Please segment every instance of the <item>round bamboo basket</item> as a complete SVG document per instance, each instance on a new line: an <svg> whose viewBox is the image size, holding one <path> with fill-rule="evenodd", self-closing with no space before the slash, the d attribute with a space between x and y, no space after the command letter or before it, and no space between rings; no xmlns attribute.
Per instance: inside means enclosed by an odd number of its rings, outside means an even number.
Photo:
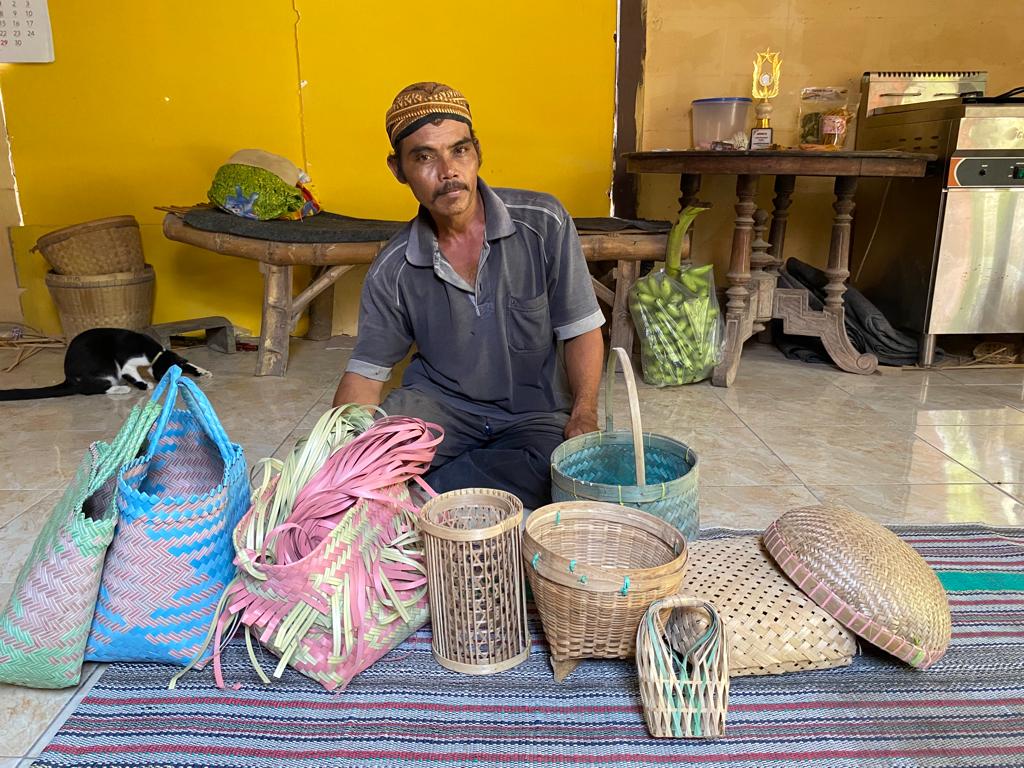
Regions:
<svg viewBox="0 0 1024 768"><path fill-rule="evenodd" d="M728 704L729 676L724 626L714 605L706 601L683 595L675 595L653 602L639 624L636 660L645 720L652 737L713 738L723 735Z"/></svg>
<svg viewBox="0 0 1024 768"><path fill-rule="evenodd" d="M133 330L141 329L151 324L155 283L155 275L151 265L146 265L140 272L122 272L104 275L82 276L60 275L51 272L46 275L45 281L57 308L64 335L69 341L84 330L101 327L123 328Z"/></svg>
<svg viewBox="0 0 1024 768"><path fill-rule="evenodd" d="M687 445L666 436L643 432L635 380L628 355L622 348L614 348L609 357L605 381L606 430L570 438L557 447L552 456L552 498L555 502L584 499L627 505L660 517L681 530L688 540L696 539L699 529L698 458ZM631 430L615 430L613 419L613 390L617 360L621 364L628 392Z"/></svg>
<svg viewBox="0 0 1024 768"><path fill-rule="evenodd" d="M1010 365L1018 362L1019 352L1018 348L1014 343L989 341L974 346L973 353L975 361L993 365Z"/></svg>
<svg viewBox="0 0 1024 768"><path fill-rule="evenodd" d="M107 275L113 273L142 271L145 265L139 225L134 216L126 215L95 220L53 231L39 238L34 249L40 251L56 273L63 275Z"/></svg>
<svg viewBox="0 0 1024 768"><path fill-rule="evenodd" d="M895 534L862 514L841 506L815 505L791 510L776 519L764 532L761 541L780 568L811 599L856 634L914 667L926 669L944 656L951 641L951 615L946 591L936 574L919 553Z"/></svg>
<svg viewBox="0 0 1024 768"><path fill-rule="evenodd" d="M471 488L444 493L428 501L422 508L418 523L423 539L432 627L432 651L438 663L451 670L467 674L484 675L505 671L526 660L530 651L530 636L527 624L520 527L524 507L516 496L497 490Z"/></svg>
<svg viewBox="0 0 1024 768"><path fill-rule="evenodd" d="M678 592L687 559L686 540L682 532L662 519L628 507L593 501L560 502L537 509L527 518L523 539L523 556L528 564L527 573L549 646L556 679L564 679L582 658L628 658L634 656L637 630L641 617L652 602Z"/></svg>

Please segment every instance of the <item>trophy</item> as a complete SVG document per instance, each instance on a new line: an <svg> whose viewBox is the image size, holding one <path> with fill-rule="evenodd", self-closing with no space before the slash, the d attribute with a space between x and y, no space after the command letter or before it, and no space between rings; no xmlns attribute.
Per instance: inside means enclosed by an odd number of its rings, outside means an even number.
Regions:
<svg viewBox="0 0 1024 768"><path fill-rule="evenodd" d="M757 119L756 126L751 130L750 150L769 149L774 146L773 130L770 126L770 114L773 108L768 99L778 96L781 61L781 54L767 49L763 52L757 52L753 67L752 97L760 100L754 108Z"/></svg>

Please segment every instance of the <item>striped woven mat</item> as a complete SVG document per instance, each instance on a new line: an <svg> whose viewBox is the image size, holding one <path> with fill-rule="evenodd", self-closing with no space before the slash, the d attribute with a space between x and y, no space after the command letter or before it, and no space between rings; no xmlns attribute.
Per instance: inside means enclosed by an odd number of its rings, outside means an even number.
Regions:
<svg viewBox="0 0 1024 768"><path fill-rule="evenodd" d="M446 671L431 659L429 629L421 632L363 674L344 692L331 694L292 671L271 687L262 687L249 667L244 645L234 644L227 655L226 680L244 683L239 691L216 690L209 672L190 673L174 692L166 689L171 667L147 664L111 666L44 751L36 766L238 766L242 767L385 766L651 766L686 762L705 765L754 766L1024 766L1024 530L960 526L894 529L931 563L948 589L953 613L953 643L946 657L924 673L870 651L845 669L733 679L725 738L715 741L654 740L645 732L632 662L587 661L562 685L553 682L540 630L534 615L534 651L524 665L498 676L475 678Z"/></svg>

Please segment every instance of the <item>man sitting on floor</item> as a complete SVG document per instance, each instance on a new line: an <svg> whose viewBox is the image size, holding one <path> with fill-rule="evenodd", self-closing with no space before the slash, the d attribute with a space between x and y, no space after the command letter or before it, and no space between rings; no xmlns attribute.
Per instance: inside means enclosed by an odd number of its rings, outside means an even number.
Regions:
<svg viewBox="0 0 1024 768"><path fill-rule="evenodd" d="M492 189L478 177L481 156L467 100L456 90L438 83L417 83L401 90L386 114L386 128L394 152L386 160L397 181L408 185L421 206L417 216L390 240L370 267L362 289L358 341L333 402L377 404L394 365L403 359L414 342L417 348L399 389L392 391L381 406L390 415L414 416L443 426L446 436L425 479L438 493L468 487L498 488L519 496L528 509L550 501L550 455L564 438L597 430L597 400L604 350L600 327L603 321L572 218L551 195L514 189Z"/></svg>

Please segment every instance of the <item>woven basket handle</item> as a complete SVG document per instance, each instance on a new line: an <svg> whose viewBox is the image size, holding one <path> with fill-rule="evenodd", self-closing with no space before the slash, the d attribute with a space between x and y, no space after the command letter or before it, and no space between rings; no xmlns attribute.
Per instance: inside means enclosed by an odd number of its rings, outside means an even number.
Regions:
<svg viewBox="0 0 1024 768"><path fill-rule="evenodd" d="M170 367L157 384L150 397L150 403L158 403L165 398L161 406L161 411L149 439L146 454L147 459L151 459L155 452L157 443L165 432L174 408L177 395L177 384L181 377L182 373L181 369L176 365Z"/></svg>
<svg viewBox="0 0 1024 768"><path fill-rule="evenodd" d="M616 370L616 362L620 363L623 372L627 390L633 439L636 475L636 485L641 486L646 485L645 458L641 417L635 379L630 359L624 348L614 347L609 355L607 366L605 388L606 432L614 432L613 405L613 393Z"/></svg>
<svg viewBox="0 0 1024 768"><path fill-rule="evenodd" d="M178 384L182 391L183 396L191 412L198 417L207 434L215 443L226 465L230 465L235 458L237 452L234 445L229 438L205 393L190 379L182 377Z"/></svg>
<svg viewBox="0 0 1024 768"><path fill-rule="evenodd" d="M171 366L158 384L151 397L151 402L156 402L166 393L161 412L150 438L146 454L147 460L152 458L174 412L178 393L181 391L189 409L198 419L208 436L214 441L225 463L230 463L235 457L230 441L206 396L191 380L183 378L181 369L177 366Z"/></svg>

